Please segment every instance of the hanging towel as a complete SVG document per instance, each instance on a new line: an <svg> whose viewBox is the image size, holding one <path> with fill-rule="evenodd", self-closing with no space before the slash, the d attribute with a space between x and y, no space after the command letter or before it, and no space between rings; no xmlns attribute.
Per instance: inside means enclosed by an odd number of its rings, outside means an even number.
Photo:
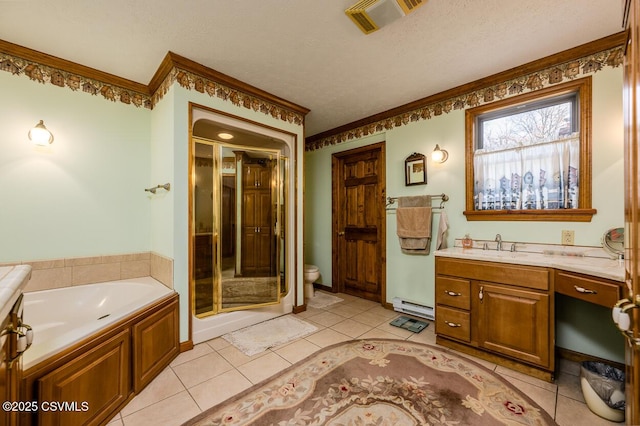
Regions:
<svg viewBox="0 0 640 426"><path fill-rule="evenodd" d="M444 235L448 229L448 218L445 210L442 208L440 215L438 230L437 242L436 246L436 250L443 249L447 247L446 239Z"/></svg>
<svg viewBox="0 0 640 426"><path fill-rule="evenodd" d="M398 207L396 211L397 227L397 232L402 252L408 254L417 254L428 255L430 250L432 214L431 205L431 198L428 196L416 196L412 197L400 197L398 200Z"/></svg>

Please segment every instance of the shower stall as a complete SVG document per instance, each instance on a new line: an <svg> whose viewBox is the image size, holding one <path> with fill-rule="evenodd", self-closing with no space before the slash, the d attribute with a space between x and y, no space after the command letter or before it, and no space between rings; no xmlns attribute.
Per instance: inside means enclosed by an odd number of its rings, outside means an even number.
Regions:
<svg viewBox="0 0 640 426"><path fill-rule="evenodd" d="M292 135L214 112L197 110L194 114L193 129L191 141L190 236L190 291L192 311L192 339L195 344L246 326L290 312L294 306L295 256L294 244L295 202L294 191L290 190L291 156L295 147Z"/></svg>

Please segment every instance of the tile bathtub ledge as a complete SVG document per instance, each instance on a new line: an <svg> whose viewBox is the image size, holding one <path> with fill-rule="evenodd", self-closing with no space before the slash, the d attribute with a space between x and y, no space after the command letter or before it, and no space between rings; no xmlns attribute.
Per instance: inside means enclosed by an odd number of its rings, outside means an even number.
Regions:
<svg viewBox="0 0 640 426"><path fill-rule="evenodd" d="M0 320L4 319L8 314L16 301L22 293L23 288L25 287L31 275L31 266L27 265L16 265L18 266L4 267L0 267Z"/></svg>
<svg viewBox="0 0 640 426"><path fill-rule="evenodd" d="M457 258L474 260L532 266L546 267L579 273L620 282L624 282L625 271L624 263L604 257L597 257L562 255L551 255L540 253L533 253L485 250L474 248L453 247L435 251L434 256Z"/></svg>

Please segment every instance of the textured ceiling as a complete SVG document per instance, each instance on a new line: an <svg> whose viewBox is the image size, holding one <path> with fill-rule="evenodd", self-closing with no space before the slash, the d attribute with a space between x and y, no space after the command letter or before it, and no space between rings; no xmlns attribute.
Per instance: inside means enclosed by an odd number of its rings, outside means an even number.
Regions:
<svg viewBox="0 0 640 426"><path fill-rule="evenodd" d="M397 20L370 35L364 35L343 12L357 0L181 0L0 0L0 39L30 48L144 84L148 84L167 52L171 51L309 109L306 132L309 136L478 79L621 31L622 11L621 1L603 0L429 0L412 14Z"/></svg>

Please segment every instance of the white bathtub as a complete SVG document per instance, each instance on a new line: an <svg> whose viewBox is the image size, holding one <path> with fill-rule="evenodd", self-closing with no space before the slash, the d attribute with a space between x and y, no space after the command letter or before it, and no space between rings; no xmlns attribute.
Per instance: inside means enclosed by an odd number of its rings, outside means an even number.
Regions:
<svg viewBox="0 0 640 426"><path fill-rule="evenodd" d="M33 345L23 354L23 367L25 371L31 367L87 337L94 335L104 328L162 299L173 292L161 283L150 277L139 278L24 293L24 308L23 321L32 327L34 332Z"/></svg>

